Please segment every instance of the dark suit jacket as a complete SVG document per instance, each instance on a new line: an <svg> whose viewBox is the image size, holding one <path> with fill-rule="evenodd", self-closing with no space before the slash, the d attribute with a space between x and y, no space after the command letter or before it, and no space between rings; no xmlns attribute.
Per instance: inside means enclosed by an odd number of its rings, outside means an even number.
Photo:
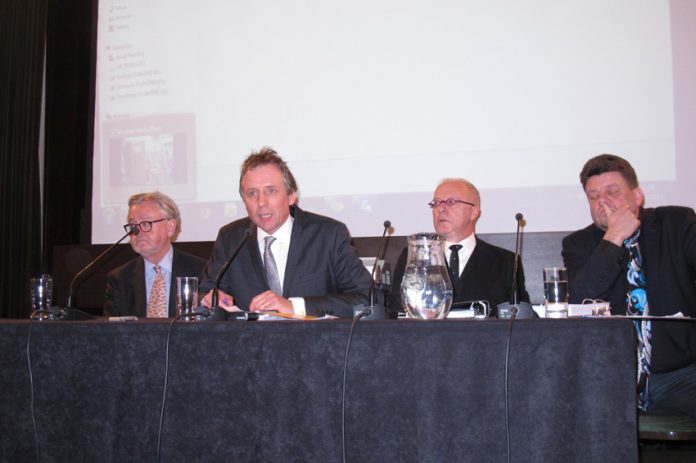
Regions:
<svg viewBox="0 0 696 463"><path fill-rule="evenodd" d="M351 244L349 233L345 225L333 219L303 211L297 207L291 207L294 219L283 285L283 297L304 297L307 315L319 316L329 314L344 317L352 317L352 306L367 303L371 277ZM221 228L214 246L213 253L204 270L200 290L203 295L214 287L218 272L244 238L245 230L250 229L251 234L221 280L220 289L233 296L238 307L247 311L253 297L269 289L266 279L256 236L257 229L248 217L231 223Z"/></svg>
<svg viewBox="0 0 696 463"><path fill-rule="evenodd" d="M140 317L146 317L147 311L147 298L144 271L144 259L139 256L108 273L103 310L105 316L117 316L134 315ZM169 316L173 317L176 312L176 277L183 276L199 276L206 261L191 254L178 250L174 247L172 266L172 280L170 285L169 304Z"/></svg>
<svg viewBox="0 0 696 463"><path fill-rule="evenodd" d="M453 282L453 303L480 300L487 300L491 305L491 317L497 317L497 305L503 302L510 302L514 268L514 253L486 242L477 237L475 249L457 281ZM407 263L407 249L404 249L397 262L394 272L388 306L389 315L395 317L398 311L403 311L400 296L400 288ZM519 300L529 302L529 296L525 288L523 267L520 259L518 278Z"/></svg>
<svg viewBox="0 0 696 463"><path fill-rule="evenodd" d="M641 210L641 233L639 244L642 255L650 315L670 315L680 311L686 315L696 318L696 214L689 208L671 206ZM569 290L571 303L580 303L585 298L597 298L610 302L613 314L626 314L628 251L603 239L604 232L593 224L565 237L562 244L563 258L569 273ZM696 324L682 322L666 321L652 323L652 368L654 372L668 371L696 362Z"/></svg>

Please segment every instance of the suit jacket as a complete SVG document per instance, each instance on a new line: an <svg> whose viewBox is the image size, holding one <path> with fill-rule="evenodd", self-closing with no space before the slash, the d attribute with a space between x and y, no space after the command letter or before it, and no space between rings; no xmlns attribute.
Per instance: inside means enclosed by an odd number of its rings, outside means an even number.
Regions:
<svg viewBox="0 0 696 463"><path fill-rule="evenodd" d="M639 239L650 315L670 315L680 311L685 315L696 317L696 214L689 208L671 206L640 210L641 234ZM603 239L604 232L593 224L564 238L562 244L563 258L569 273L569 290L571 303L580 303L585 298L600 299L610 302L612 314L626 314L628 250L624 247L615 245ZM651 363L653 372L669 371L696 362L696 324L683 322L652 322L652 350Z"/></svg>
<svg viewBox="0 0 696 463"><path fill-rule="evenodd" d="M103 310L105 316L117 316L134 315L140 317L146 317L147 311L147 297L144 270L144 259L140 255L108 273ZM205 260L191 254L178 250L174 246L169 299L169 316L173 317L176 312L176 277L183 276L199 276L204 265Z"/></svg>
<svg viewBox="0 0 696 463"><path fill-rule="evenodd" d="M294 205L291 209L294 219L283 285L283 297L304 297L307 315L321 316L327 314L349 318L353 316L352 307L367 302L371 277L352 245L346 226L340 222L323 216L303 211ZM245 230L250 229L251 235L242 246L237 256L221 279L220 289L233 296L237 307L247 311L253 297L269 289L266 278L256 236L257 228L248 217L233 222L220 229L211 257L204 269L200 288L203 295L213 288L219 271L244 238Z"/></svg>
<svg viewBox="0 0 696 463"><path fill-rule="evenodd" d="M458 279L453 282L453 303L480 300L487 300L491 306L491 316L497 316L497 305L503 302L510 302L514 268L514 253L486 242L477 237L474 250ZM407 248L402 251L394 271L387 312L394 318L399 311L403 311L400 294L400 288L407 263ZM523 267L520 260L518 275L519 301L529 302L529 296L525 288Z"/></svg>

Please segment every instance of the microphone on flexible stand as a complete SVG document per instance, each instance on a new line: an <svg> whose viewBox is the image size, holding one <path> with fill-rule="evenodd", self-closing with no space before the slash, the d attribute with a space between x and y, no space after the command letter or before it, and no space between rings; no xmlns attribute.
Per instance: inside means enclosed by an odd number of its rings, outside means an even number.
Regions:
<svg viewBox="0 0 696 463"><path fill-rule="evenodd" d="M511 318L534 318L536 315L532 308L531 304L527 302L520 302L519 297L518 274L519 270L521 235L521 222L523 219L523 214L518 212L515 216L517 222L516 241L516 245L514 258L513 279L511 289L511 302L498 304L498 318L508 319Z"/></svg>
<svg viewBox="0 0 696 463"><path fill-rule="evenodd" d="M386 234L392 223L388 220L385 220L383 224L384 228L371 274L371 282L368 295L369 301L369 306L366 307L364 304L360 304L353 307L354 318L362 318L368 320L380 320L385 319L385 309L383 304L375 304L374 300L375 280L375 274L379 262L384 259L384 255L386 252L386 246L384 246L386 239Z"/></svg>
<svg viewBox="0 0 696 463"><path fill-rule="evenodd" d="M213 321L236 320L254 320L258 319L258 314L244 311L240 312L229 312L223 308L218 306L219 290L220 283L223 276L233 261L241 250L246 241L252 236L252 232L251 228L247 228L244 233L244 237L235 250L221 268L217 275L211 298L211 308L200 307L194 310L194 315L197 315L196 320L201 321L208 320Z"/></svg>
<svg viewBox="0 0 696 463"><path fill-rule="evenodd" d="M74 276L70 282L66 308L57 307L49 308L49 313L51 319L60 320L78 320L91 319L96 318L91 315L73 307L73 296L75 292L75 286L78 279L106 256L120 243L129 236L138 234L140 230L138 224L129 224L126 234L100 254Z"/></svg>

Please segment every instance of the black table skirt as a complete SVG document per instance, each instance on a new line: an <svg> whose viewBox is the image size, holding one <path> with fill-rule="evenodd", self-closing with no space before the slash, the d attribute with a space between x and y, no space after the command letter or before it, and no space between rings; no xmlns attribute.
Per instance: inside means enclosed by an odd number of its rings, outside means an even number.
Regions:
<svg viewBox="0 0 696 463"><path fill-rule="evenodd" d="M162 461L210 462L221 461L283 461L342 462L342 392L343 368L350 321L177 323L171 329L166 399L160 451ZM31 385L27 357L28 334L33 381L34 410L41 462L155 462L164 381L169 323L163 321L111 322L38 322L0 320L0 454L2 461L35 461L36 454L31 412ZM508 321L498 320L459 320L426 322L402 320L359 323L354 332L348 362L344 443L348 462L431 461L505 462L507 458L505 415L505 374ZM509 425L512 462L637 461L634 331L630 321L586 319L550 320L517 320L513 329L509 361Z"/></svg>

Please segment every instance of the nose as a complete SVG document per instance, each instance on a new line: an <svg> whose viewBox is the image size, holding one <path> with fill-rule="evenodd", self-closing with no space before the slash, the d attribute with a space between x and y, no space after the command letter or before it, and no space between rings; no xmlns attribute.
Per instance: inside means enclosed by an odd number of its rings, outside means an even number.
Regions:
<svg viewBox="0 0 696 463"><path fill-rule="evenodd" d="M602 205L607 206L613 204L616 200L616 198L612 197L609 193L603 192L602 192L600 196L599 201Z"/></svg>
<svg viewBox="0 0 696 463"><path fill-rule="evenodd" d="M268 196L264 191L260 192L257 198L258 204L258 205L263 206L267 205L268 201Z"/></svg>

